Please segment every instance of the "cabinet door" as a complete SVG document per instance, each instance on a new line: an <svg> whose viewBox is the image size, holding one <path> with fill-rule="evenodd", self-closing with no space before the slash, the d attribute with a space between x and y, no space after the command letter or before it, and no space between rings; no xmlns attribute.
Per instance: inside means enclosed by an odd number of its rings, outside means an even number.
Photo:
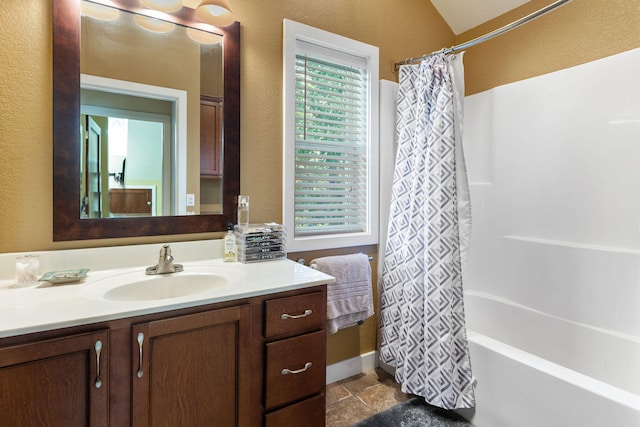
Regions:
<svg viewBox="0 0 640 427"><path fill-rule="evenodd" d="M101 331L96 333L81 334L61 338L2 348L0 350L0 424L8 426L63 426L67 427L80 426L108 426L108 331Z"/></svg>
<svg viewBox="0 0 640 427"><path fill-rule="evenodd" d="M222 128L223 104L221 99L205 96L201 96L200 115L200 159L201 175L216 176L222 175Z"/></svg>
<svg viewBox="0 0 640 427"><path fill-rule="evenodd" d="M152 189L112 188L109 191L109 212L116 215L137 214L152 215Z"/></svg>
<svg viewBox="0 0 640 427"><path fill-rule="evenodd" d="M161 320L133 326L132 344L134 348L133 357L133 426L225 426L248 425L249 415L249 356L250 319L249 305L245 305Z"/></svg>

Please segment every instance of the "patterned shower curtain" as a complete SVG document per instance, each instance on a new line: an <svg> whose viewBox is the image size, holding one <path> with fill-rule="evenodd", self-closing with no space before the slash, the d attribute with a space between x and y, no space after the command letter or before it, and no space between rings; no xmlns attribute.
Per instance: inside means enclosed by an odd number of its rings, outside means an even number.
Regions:
<svg viewBox="0 0 640 427"><path fill-rule="evenodd" d="M462 106L464 95L462 55L437 54L418 64L400 67L396 123L397 153L392 190L389 226L381 284L380 335L381 361L396 367L395 377L404 392L423 396L430 404L447 409L473 407L475 402L465 325L463 302L462 265L470 237L470 211L469 194L461 142L462 122Z"/></svg>

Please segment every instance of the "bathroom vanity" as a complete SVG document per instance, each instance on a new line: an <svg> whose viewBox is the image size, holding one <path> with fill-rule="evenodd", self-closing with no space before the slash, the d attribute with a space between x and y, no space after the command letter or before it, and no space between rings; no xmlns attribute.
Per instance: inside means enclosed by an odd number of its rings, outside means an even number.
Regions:
<svg viewBox="0 0 640 427"><path fill-rule="evenodd" d="M216 271L230 279L210 289L187 295L146 299L137 294L108 293L115 288L125 286L135 277L135 286L162 285L159 279L138 275L138 269L98 272L89 276L83 284L44 288L16 289L0 288L0 387L2 420L10 425L119 426L252 426L325 426L326 316L326 284L334 281L331 277L287 260L247 265L236 263L230 268L217 261L185 263L185 281L192 281L189 271ZM171 285L180 286L180 273L173 273ZM114 301L105 295L118 295Z"/></svg>

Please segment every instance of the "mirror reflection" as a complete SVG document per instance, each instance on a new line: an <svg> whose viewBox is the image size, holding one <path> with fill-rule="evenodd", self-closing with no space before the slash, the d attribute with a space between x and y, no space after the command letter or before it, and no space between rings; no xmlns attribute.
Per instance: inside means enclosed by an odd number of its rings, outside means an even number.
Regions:
<svg viewBox="0 0 640 427"><path fill-rule="evenodd" d="M206 214L222 214L223 138L222 123L223 103L223 39L219 35L89 2L82 1L80 68L81 72L80 115L80 218L101 218Z"/></svg>

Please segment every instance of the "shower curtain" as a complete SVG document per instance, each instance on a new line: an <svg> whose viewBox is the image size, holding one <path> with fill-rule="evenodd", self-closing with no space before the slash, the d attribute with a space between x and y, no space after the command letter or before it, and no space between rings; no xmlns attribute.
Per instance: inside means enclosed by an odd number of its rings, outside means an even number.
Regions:
<svg viewBox="0 0 640 427"><path fill-rule="evenodd" d="M437 54L416 65L400 67L396 122L397 152L392 191L388 235L381 284L380 335L380 355L382 361L396 368L395 375L404 392L423 396L428 403L447 409L473 407L475 403L463 305L462 267L470 237L470 212L469 193L461 141L464 92L462 55Z"/></svg>

